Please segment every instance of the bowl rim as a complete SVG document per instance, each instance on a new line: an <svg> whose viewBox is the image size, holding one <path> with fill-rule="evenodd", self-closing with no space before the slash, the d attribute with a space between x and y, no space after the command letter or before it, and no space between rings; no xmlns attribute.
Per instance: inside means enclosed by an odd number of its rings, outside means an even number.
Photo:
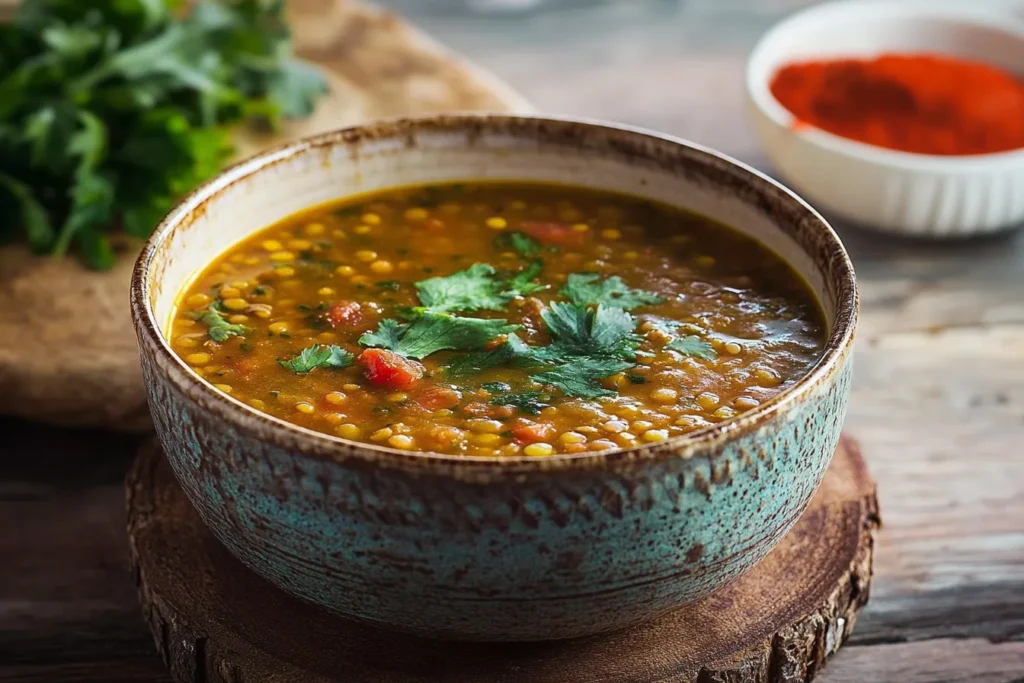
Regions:
<svg viewBox="0 0 1024 683"><path fill-rule="evenodd" d="M746 89L751 102L775 124L797 137L834 154L885 167L909 171L954 172L990 171L1024 166L1024 148L984 154L964 155L934 155L891 149L847 138L810 125L797 126L798 120L772 93L769 84L774 72L763 68L765 62L778 57L780 52L773 45L784 33L809 33L823 24L841 22L847 25L869 15L874 22L880 19L937 19L996 31L1024 43L1024 20L1008 11L998 13L991 9L959 6L927 0L905 0L901 2L886 0L841 0L809 7L791 14L774 25L760 38L748 56L745 72Z"/></svg>
<svg viewBox="0 0 1024 683"><path fill-rule="evenodd" d="M385 119L335 130L287 142L234 164L191 192L168 213L146 241L134 267L131 282L131 311L142 354L151 348L162 379L226 423L291 452L333 462L355 459L373 465L470 475L523 474L541 471L599 469L616 462L650 462L659 458L684 459L703 452L713 452L717 446L739 434L755 430L799 404L808 393L840 371L852 348L859 312L859 294L852 262L838 234L816 210L785 186L753 168L722 153L684 139L632 126L586 118L513 114L471 113ZM369 139L405 138L423 131L507 130L518 125L569 131L579 127L600 131L607 136L620 136L686 148L689 153L740 172L760 196L770 192L818 224L825 254L819 257L809 254L816 265L826 258L837 295L831 329L818 361L792 386L757 407L709 427L660 442L602 451L537 457L523 456L498 457L454 455L425 451L407 451L359 441L353 441L300 426L262 412L218 390L193 372L162 334L149 299L149 270L162 244L193 215L203 213L207 204L232 185L290 158L317 149ZM159 380L147 377L147 383Z"/></svg>

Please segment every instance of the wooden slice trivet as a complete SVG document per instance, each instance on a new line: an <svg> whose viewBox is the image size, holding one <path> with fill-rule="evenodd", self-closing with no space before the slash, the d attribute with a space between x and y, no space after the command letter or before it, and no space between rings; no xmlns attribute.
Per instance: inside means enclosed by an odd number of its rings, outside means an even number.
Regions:
<svg viewBox="0 0 1024 683"><path fill-rule="evenodd" d="M872 569L873 535L879 524L875 487L855 442L844 439L816 497L794 529L764 561L734 583L699 602L657 620L613 634L570 641L523 644L478 644L434 641L386 632L340 619L280 591L235 560L205 528L179 488L163 455L153 446L145 447L127 479L128 526L133 571L143 609L161 655L178 683L406 683L436 681L448 683L586 683L624 681L635 683L791 683L809 681L850 634L858 611L867 601Z"/></svg>
<svg viewBox="0 0 1024 683"><path fill-rule="evenodd" d="M150 423L128 303L130 276L141 243L127 240L119 246L119 258L112 272L89 271L72 257L58 261L33 254L22 245L0 246L0 413L61 424L128 430L149 429ZM526 112L530 106L504 83L443 47L396 16L353 0L288 0L297 52L322 67L332 90L309 119L286 125L280 136L268 137L240 131L235 139L240 157L250 156L267 147L292 139L385 117L464 111ZM0 21L10 14L16 1L0 0Z"/></svg>

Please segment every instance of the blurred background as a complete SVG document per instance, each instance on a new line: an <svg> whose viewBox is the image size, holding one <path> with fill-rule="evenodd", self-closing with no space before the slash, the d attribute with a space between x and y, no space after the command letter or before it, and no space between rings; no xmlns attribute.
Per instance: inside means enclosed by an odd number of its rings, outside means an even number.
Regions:
<svg viewBox="0 0 1024 683"><path fill-rule="evenodd" d="M382 5L398 11L445 44L507 81L540 111L615 120L687 137L736 156L757 148L746 117L743 69L747 52L763 32L788 13L816 4L813 0L519 0L386 0Z"/></svg>

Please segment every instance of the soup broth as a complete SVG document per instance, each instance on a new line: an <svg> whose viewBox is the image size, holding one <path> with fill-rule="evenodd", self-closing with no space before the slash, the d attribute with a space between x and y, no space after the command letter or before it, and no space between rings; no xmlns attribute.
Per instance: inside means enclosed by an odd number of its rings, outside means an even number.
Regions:
<svg viewBox="0 0 1024 683"><path fill-rule="evenodd" d="M826 330L821 310L806 284L783 260L753 240L711 220L647 200L573 187L507 182L482 182L393 189L310 209L255 234L216 259L182 294L171 325L171 345L184 361L211 385L264 413L323 433L399 449L476 456L534 456L604 450L657 442L698 430L751 410L797 382L822 355Z"/></svg>

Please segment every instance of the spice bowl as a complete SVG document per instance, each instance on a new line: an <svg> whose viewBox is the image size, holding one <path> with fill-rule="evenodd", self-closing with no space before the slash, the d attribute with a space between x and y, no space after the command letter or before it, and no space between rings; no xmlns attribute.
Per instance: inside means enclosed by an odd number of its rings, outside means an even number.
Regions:
<svg viewBox="0 0 1024 683"><path fill-rule="evenodd" d="M790 63L833 58L870 57L886 53L940 54L980 61L1016 74L1024 65L1024 21L1012 14L948 3L909 1L850 0L817 6L798 13L778 24L761 39L749 58L746 75L750 113L756 133L772 164L786 181L820 209L869 227L910 236L952 238L1000 231L1024 223L1024 149L991 154L946 156L908 153L861 143L801 123L772 94L770 84L777 70Z"/></svg>

